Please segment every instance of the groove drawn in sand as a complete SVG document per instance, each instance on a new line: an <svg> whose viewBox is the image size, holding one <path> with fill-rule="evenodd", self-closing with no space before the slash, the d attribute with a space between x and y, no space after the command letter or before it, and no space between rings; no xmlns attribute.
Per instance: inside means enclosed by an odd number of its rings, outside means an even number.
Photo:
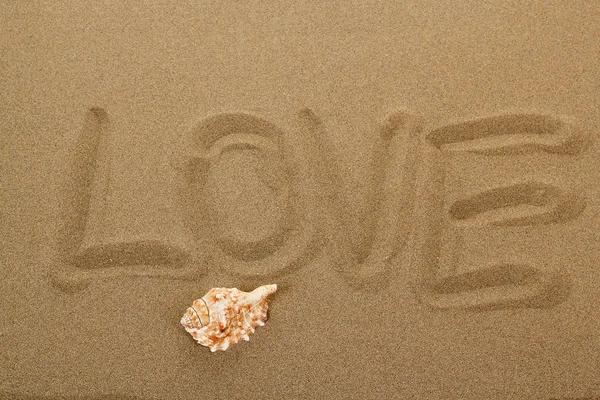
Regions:
<svg viewBox="0 0 600 400"><path fill-rule="evenodd" d="M576 218L584 211L586 204L583 198L573 193L569 193L555 186L539 182L532 181L523 183L517 183L504 187L495 188L472 194L454 202L449 209L449 215L452 220L463 225L470 225L487 224L497 226L518 226L566 222Z"/></svg>
<svg viewBox="0 0 600 400"><path fill-rule="evenodd" d="M429 204L427 228L420 237L424 263L424 274L418 290L421 299L428 305L439 308L491 309L509 307L551 307L565 300L569 295L570 277L558 270L531 263L529 254L512 254L506 257L515 261L486 261L471 267L462 265L467 234L484 235L503 229L510 234L510 228L565 223L578 217L586 207L582 197L563 188L535 180L535 177L525 177L523 182L514 182L502 187L485 188L462 196L449 204L444 191L448 170L445 154L457 151L471 151L488 155L511 154L515 155L536 151L573 155L582 150L581 135L568 136L575 131L565 123L553 117L524 114L517 114L481 119L434 130L426 138L432 145L425 150L425 162L428 168L424 181L432 183L424 190L422 198ZM543 141L531 132L541 135L550 127L561 127L550 131L570 132L557 139ZM490 137L494 140L474 145L471 140ZM500 135L517 135L502 141Z"/></svg>
<svg viewBox="0 0 600 400"><path fill-rule="evenodd" d="M130 223L141 217L135 213L128 215L129 221L115 221L113 209L119 206L111 180L113 169L115 135L111 128L107 113L101 108L92 108L86 115L83 129L73 149L72 161L67 171L59 232L58 249L60 264L50 272L51 282L60 289L70 292L80 290L93 281L131 277L144 277L174 279L195 279L204 272L199 267L185 268L191 256L185 245L185 240L174 230L159 226L154 227L154 231L143 235L124 235L114 227Z"/></svg>
<svg viewBox="0 0 600 400"><path fill-rule="evenodd" d="M547 115L522 113L520 114L507 114L481 118L453 124L434 130L428 136L428 141L439 150L457 152L464 151L491 155L518 154L540 151L551 153L570 155L579 154L589 146L592 139L574 124L562 118Z"/></svg>
<svg viewBox="0 0 600 400"><path fill-rule="evenodd" d="M288 273L315 254L317 242L317 210L315 177L306 155L315 149L306 147L312 131L306 125L313 125L312 112L306 110L297 115L301 122L296 136L300 143L292 144L291 133L262 118L244 113L224 113L207 118L200 122L191 133L192 145L177 163L176 168L182 173L184 184L181 197L189 228L198 242L210 239L208 244L222 256L222 266L232 273L247 277L273 276Z"/></svg>
<svg viewBox="0 0 600 400"><path fill-rule="evenodd" d="M389 277L390 263L401 251L406 243L412 228L411 220L415 193L415 182L419 156L419 136L422 131L424 123L422 118L404 111L399 111L390 116L380 128L373 158L374 177L367 201L369 207L368 218L360 228L369 230L362 254L358 254L353 264L346 268L347 274L354 285L358 287L365 287L385 283Z"/></svg>

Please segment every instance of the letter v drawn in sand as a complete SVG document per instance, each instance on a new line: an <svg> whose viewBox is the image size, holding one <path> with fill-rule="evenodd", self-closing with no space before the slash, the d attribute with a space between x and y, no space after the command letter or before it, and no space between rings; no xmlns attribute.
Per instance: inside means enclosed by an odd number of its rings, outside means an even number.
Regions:
<svg viewBox="0 0 600 400"><path fill-rule="evenodd" d="M372 158L373 177L367 199L367 211L365 217L361 222L359 229L366 230L363 243L355 248L348 239L346 232L352 230L351 223L345 214L348 206L341 204L344 197L338 184L339 178L330 177L328 187L336 188L338 193L328 196L334 199L329 206L335 216L337 223L337 231L334 239L338 248L337 252L345 254L337 262L343 265L339 268L343 276L347 278L351 285L359 289L388 284L391 265L396 258L402 255L412 230L412 214L415 201L415 184L416 174L419 163L421 134L424 126L424 119L407 111L396 111L377 127L377 137Z"/></svg>

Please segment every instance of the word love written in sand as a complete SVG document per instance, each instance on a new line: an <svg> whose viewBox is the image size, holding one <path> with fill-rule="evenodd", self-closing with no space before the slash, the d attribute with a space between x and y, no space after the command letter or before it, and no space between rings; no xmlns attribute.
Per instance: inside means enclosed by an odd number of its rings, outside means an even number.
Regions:
<svg viewBox="0 0 600 400"><path fill-rule="evenodd" d="M532 255L551 254L555 247L547 227L569 223L580 216L587 204L572 180L560 176L577 168L578 156L590 145L590 137L566 118L534 113L519 113L490 116L427 129L423 120L407 112L396 112L374 129L377 133L366 216L358 221L348 209L349 195L340 187L341 161L334 156L323 124L311 110L303 110L292 116L261 116L238 112L222 113L205 118L193 128L170 160L155 158L152 165L136 166L123 152L123 147L106 111L95 107L87 113L83 128L71 148L65 174L57 263L52 269L52 282L64 291L80 290L93 281L127 277L149 277L169 279L200 279L211 266L252 281L289 274L310 260L323 243L329 243L335 255L336 269L355 287L383 286L408 257L418 269L417 294L423 302L437 308L547 307L565 300L570 278L546 261ZM532 251L504 253L489 251L513 240L527 240ZM361 230L360 241L347 234Z"/></svg>

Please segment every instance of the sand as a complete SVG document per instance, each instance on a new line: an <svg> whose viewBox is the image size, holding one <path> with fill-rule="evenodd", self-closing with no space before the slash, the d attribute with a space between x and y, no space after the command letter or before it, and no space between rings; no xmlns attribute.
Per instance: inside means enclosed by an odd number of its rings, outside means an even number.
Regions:
<svg viewBox="0 0 600 400"><path fill-rule="evenodd" d="M600 119L599 102L600 4L593 2L441 2L275 2L60 2L6 3L1 9L0 233L0 398L15 399L561 399L600 398L600 310L599 228L600 159L596 143ZM195 343L178 322L188 306L212 287L235 287L247 291L272 282L280 287L270 298L269 320L246 341L216 354Z"/></svg>

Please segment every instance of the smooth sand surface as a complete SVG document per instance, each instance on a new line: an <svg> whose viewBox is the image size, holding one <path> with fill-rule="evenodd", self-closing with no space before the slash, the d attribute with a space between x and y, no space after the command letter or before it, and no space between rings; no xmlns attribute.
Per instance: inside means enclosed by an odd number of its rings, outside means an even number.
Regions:
<svg viewBox="0 0 600 400"><path fill-rule="evenodd" d="M596 143L600 120L600 2L487 1L297 2L210 2L59 1L5 2L0 11L0 66L0 399L569 399L600 398L600 210L600 159ZM272 282L280 287L270 298L269 320L246 341L216 354L195 343L178 322L188 306L212 287L235 287L247 291Z"/></svg>

